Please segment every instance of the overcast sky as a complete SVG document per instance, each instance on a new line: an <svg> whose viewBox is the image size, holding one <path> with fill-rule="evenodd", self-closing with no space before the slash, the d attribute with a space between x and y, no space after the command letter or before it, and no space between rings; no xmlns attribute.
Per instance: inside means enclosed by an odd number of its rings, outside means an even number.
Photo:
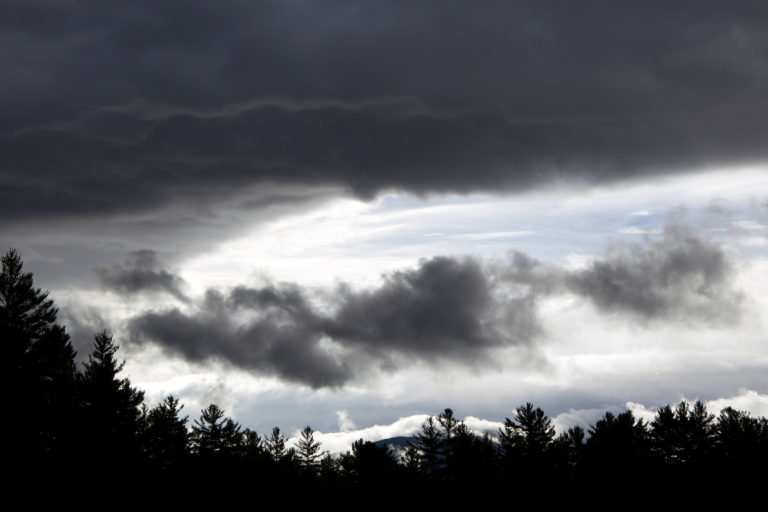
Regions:
<svg viewBox="0 0 768 512"><path fill-rule="evenodd" d="M727 403L768 416L768 6L763 2L532 2L230 1L224 2L138 1L116 4L85 0L5 0L0 9L0 245L17 248L39 286L51 291L81 357L89 352L94 332L107 327L121 345L128 375L153 403L173 392L193 419L211 401L259 433L278 425L289 433L309 424L338 447L357 436L382 437L410 432L427 415L451 407L479 429L492 429L526 400L542 407L560 426L593 422L604 411L630 407L641 416L684 398L707 400L715 410Z"/></svg>

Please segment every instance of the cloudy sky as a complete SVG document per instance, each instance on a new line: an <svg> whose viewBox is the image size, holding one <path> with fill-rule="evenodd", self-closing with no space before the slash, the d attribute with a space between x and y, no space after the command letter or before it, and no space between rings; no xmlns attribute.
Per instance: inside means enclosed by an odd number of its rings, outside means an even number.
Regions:
<svg viewBox="0 0 768 512"><path fill-rule="evenodd" d="M212 401L242 423L263 433L277 425L289 433L310 423L330 444L405 433L448 406L479 429L493 428L523 402L532 401L563 425L592 423L603 411L630 408L642 416L683 398L706 400L715 411L727 403L768 416L768 62L767 7L764 2L520 2L229 1L225 2L137 1L116 4L85 0L5 0L0 15L0 244L18 249L39 286L51 291L82 358L89 352L94 332L107 327L121 345L128 375L152 403L171 393L180 397L191 417Z"/></svg>

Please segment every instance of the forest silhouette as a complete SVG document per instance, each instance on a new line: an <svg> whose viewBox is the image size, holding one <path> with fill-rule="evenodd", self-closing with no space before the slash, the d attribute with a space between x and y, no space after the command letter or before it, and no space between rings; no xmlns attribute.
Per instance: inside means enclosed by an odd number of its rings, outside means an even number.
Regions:
<svg viewBox="0 0 768 512"><path fill-rule="evenodd" d="M714 415L701 402L662 406L650 423L626 411L618 415L608 412L586 431L578 425L557 436L550 417L530 402L517 407L498 432L476 434L448 408L427 419L404 451L396 455L387 446L359 439L345 453L334 455L324 451L307 425L292 448L278 427L262 435L235 422L217 404L211 404L190 421L177 397L170 396L150 408L141 392L120 374L124 364L117 357L118 345L106 331L95 334L93 349L80 369L66 328L57 322L57 309L47 293L34 286L32 273L24 272L20 254L11 248L3 257L0 278L0 330L11 388L4 405L11 416L5 423L10 432L5 465L11 469L10 488L26 493L29 502L58 502L85 489L92 503L150 503L158 505L216 505L233 498L262 506L332 507L337 510L369 508L421 509L433 506L456 508L465 503L480 505L502 502L519 506L578 502L598 505L651 491L657 498L708 503L707 490L738 499L760 489L766 483L768 456L768 420L728 407Z"/></svg>

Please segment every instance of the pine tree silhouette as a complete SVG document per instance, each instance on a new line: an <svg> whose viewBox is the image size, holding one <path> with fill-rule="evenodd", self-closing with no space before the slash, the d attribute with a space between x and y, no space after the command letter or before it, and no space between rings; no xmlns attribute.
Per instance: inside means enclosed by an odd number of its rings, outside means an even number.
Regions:
<svg viewBox="0 0 768 512"><path fill-rule="evenodd" d="M504 427L499 432L498 436L503 458L503 466L509 476L529 475L533 477L535 472L548 465L548 461L544 460L555 434L555 430L550 421L541 408L534 408L532 403L528 402L516 409L515 421L506 417Z"/></svg>
<svg viewBox="0 0 768 512"><path fill-rule="evenodd" d="M6 405L15 412L16 420L8 425L10 440L6 455L12 466L37 471L49 471L69 465L76 455L77 417L75 352L65 329L56 323L57 310L46 292L34 287L32 273L24 272L21 257L15 249L10 249L0 260L0 339L4 344L5 353L3 360L5 374L15 388L8 398Z"/></svg>
<svg viewBox="0 0 768 512"><path fill-rule="evenodd" d="M117 375L123 370L125 362L117 363L116 354L119 346L115 344L111 335L103 331L95 336L94 347L84 367L81 383L84 410L88 424L89 446L88 450L95 469L130 471L140 458L140 437L144 427L143 422L145 418L141 407L145 393L133 387L127 377L121 378Z"/></svg>
<svg viewBox="0 0 768 512"><path fill-rule="evenodd" d="M285 438L281 433L279 427L274 427L271 436L267 439L265 441L266 448L274 461L279 461L286 457Z"/></svg>
<svg viewBox="0 0 768 512"><path fill-rule="evenodd" d="M323 455L320 451L321 443L314 441L314 433L310 426L306 426L301 432L296 447L296 454L300 464L306 473L314 473L318 464L318 459Z"/></svg>
<svg viewBox="0 0 768 512"><path fill-rule="evenodd" d="M221 455L220 456L230 455L240 447L242 442L242 431L240 425L229 418L224 418L224 411L215 404L210 404L207 408L202 410L200 418L194 421L192 428L192 446L196 453L203 456Z"/></svg>
<svg viewBox="0 0 768 512"><path fill-rule="evenodd" d="M147 413L147 424L145 432L145 444L149 458L163 469L168 469L183 462L187 454L188 439L187 416L181 417L180 412L184 405L179 405L179 400L171 395Z"/></svg>
<svg viewBox="0 0 768 512"><path fill-rule="evenodd" d="M429 416L422 424L420 433L416 434L416 443L407 443L418 452L419 468L423 475L429 478L437 477L441 468L442 458L443 437L437 423L433 417Z"/></svg>

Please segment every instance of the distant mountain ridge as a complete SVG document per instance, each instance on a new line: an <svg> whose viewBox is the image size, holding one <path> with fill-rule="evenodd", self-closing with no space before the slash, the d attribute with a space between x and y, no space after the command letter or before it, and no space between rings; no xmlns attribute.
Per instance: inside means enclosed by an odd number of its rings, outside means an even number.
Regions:
<svg viewBox="0 0 768 512"><path fill-rule="evenodd" d="M398 436L373 442L376 446L387 448L391 451L393 456L397 459L408 449L409 443L416 444L417 440L415 436Z"/></svg>

